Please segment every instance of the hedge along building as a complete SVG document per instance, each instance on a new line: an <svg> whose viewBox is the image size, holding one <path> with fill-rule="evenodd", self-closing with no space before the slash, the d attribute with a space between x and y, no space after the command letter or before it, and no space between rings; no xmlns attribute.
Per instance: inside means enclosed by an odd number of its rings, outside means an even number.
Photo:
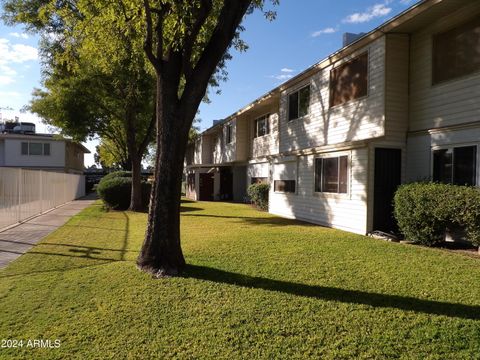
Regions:
<svg viewBox="0 0 480 360"><path fill-rule="evenodd" d="M479 185L480 111L480 2L472 0L427 0L421 2L336 52L204 132L191 147L186 159L187 197L198 200L243 200L248 184L264 180L271 184L269 209L271 213L363 234L375 230L392 231L395 227L391 205L394 192L401 182L429 179L460 184ZM225 196L225 189L231 190L231 196Z"/></svg>

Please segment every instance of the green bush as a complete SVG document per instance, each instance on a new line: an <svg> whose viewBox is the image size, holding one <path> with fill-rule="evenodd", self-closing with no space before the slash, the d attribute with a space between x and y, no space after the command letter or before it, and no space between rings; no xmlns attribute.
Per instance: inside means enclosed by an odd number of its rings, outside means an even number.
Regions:
<svg viewBox="0 0 480 360"><path fill-rule="evenodd" d="M114 210L125 210L129 208L131 196L131 191L132 181L130 177L114 177L109 179L103 180L97 185L97 193L107 207ZM146 182L142 182L142 202L145 208L148 206L151 188L151 184Z"/></svg>
<svg viewBox="0 0 480 360"><path fill-rule="evenodd" d="M115 178L131 178L132 174L131 171L116 171L106 174L100 181L100 182L109 180Z"/></svg>
<svg viewBox="0 0 480 360"><path fill-rule="evenodd" d="M444 242L445 230L459 227L465 229L467 240L480 247L480 189L473 187L434 183L413 183L400 186L394 197L394 212L400 229L407 239L424 245L431 246Z"/></svg>
<svg viewBox="0 0 480 360"><path fill-rule="evenodd" d="M252 203L258 208L262 210L268 210L268 202L269 188L270 188L269 184L263 183L257 183L249 186L247 190L247 193L250 198Z"/></svg>

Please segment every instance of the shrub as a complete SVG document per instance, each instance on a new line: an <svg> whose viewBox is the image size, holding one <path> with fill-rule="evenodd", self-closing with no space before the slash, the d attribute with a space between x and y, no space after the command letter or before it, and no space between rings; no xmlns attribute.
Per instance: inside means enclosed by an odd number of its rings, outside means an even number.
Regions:
<svg viewBox="0 0 480 360"><path fill-rule="evenodd" d="M97 185L97 193L104 203L106 207L116 210L127 210L130 204L132 182L130 177L113 177L109 179L103 180ZM151 188L151 184L142 181L142 202L145 208L148 206Z"/></svg>
<svg viewBox="0 0 480 360"><path fill-rule="evenodd" d="M249 186L247 190L247 193L250 198L252 203L258 208L262 210L268 210L268 202L269 188L270 188L269 184L263 183L257 183Z"/></svg>
<svg viewBox="0 0 480 360"><path fill-rule="evenodd" d="M111 179L114 178L131 178L132 174L131 175L131 171L113 171L115 172L111 172L102 177L102 178L99 183L103 182L101 181L106 181Z"/></svg>
<svg viewBox="0 0 480 360"><path fill-rule="evenodd" d="M428 246L432 246L444 241L445 230L457 227L464 228L468 239L475 245L480 246L480 192L479 188L435 183L413 183L400 186L394 197L394 212L400 229L407 239Z"/></svg>

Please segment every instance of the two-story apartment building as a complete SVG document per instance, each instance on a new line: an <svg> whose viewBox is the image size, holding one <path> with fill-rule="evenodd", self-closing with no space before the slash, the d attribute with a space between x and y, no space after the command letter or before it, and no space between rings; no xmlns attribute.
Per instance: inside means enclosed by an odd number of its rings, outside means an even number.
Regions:
<svg viewBox="0 0 480 360"><path fill-rule="evenodd" d="M199 200L243 199L247 186L253 182L262 181L271 183L269 206L270 213L364 234L373 230L391 231L395 229L391 206L394 192L401 182L429 179L459 184L480 185L479 155L480 137L480 2L472 0L425 0L349 44L201 134L187 157L188 197ZM226 188L233 194L229 198L223 195ZM222 187L222 181L231 185Z"/></svg>
<svg viewBox="0 0 480 360"><path fill-rule="evenodd" d="M0 167L11 167L52 171L63 172L75 174L83 174L84 168L84 154L91 152L82 145L63 138L57 138L50 134L20 133L15 133L0 133Z"/></svg>

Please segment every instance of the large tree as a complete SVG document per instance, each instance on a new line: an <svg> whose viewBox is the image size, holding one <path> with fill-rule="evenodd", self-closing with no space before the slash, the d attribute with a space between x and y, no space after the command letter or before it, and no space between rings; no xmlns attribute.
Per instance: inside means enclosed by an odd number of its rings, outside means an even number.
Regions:
<svg viewBox="0 0 480 360"><path fill-rule="evenodd" d="M180 243L180 225L181 181L183 169L183 161L189 136L189 131L198 108L212 79L229 56L228 51L232 44L241 48L245 45L239 40L239 33L244 16L256 8L263 9L264 1L246 0L204 0L182 1L162 1L144 0L146 27L145 51L155 70L157 80L156 91L157 151L155 165L155 179L152 191L146 236L137 263L140 269L159 277L177 274L186 266ZM274 13L266 12L270 18Z"/></svg>
<svg viewBox="0 0 480 360"><path fill-rule="evenodd" d="M103 25L124 28L126 34L143 31L145 53L153 68L156 78L155 104L156 136L155 180L152 189L146 236L137 263L139 268L156 276L176 275L186 266L180 243L180 218L181 184L184 157L191 127L199 106L209 85L215 85L226 76L225 61L231 57L229 49L233 46L240 50L247 48L238 35L243 29L241 23L245 16L258 8L270 19L274 17L274 12L264 10L265 0L142 0L120 0L114 3L121 7L122 18L112 10L112 3L98 0L4 0L7 19L15 22L26 22L37 28L54 29L60 26L64 33L92 36L91 41L95 41L95 31L101 31ZM76 41L63 44L67 54L75 54ZM106 44L107 52L116 47L116 42ZM272 4L277 4L279 0L270 0Z"/></svg>

